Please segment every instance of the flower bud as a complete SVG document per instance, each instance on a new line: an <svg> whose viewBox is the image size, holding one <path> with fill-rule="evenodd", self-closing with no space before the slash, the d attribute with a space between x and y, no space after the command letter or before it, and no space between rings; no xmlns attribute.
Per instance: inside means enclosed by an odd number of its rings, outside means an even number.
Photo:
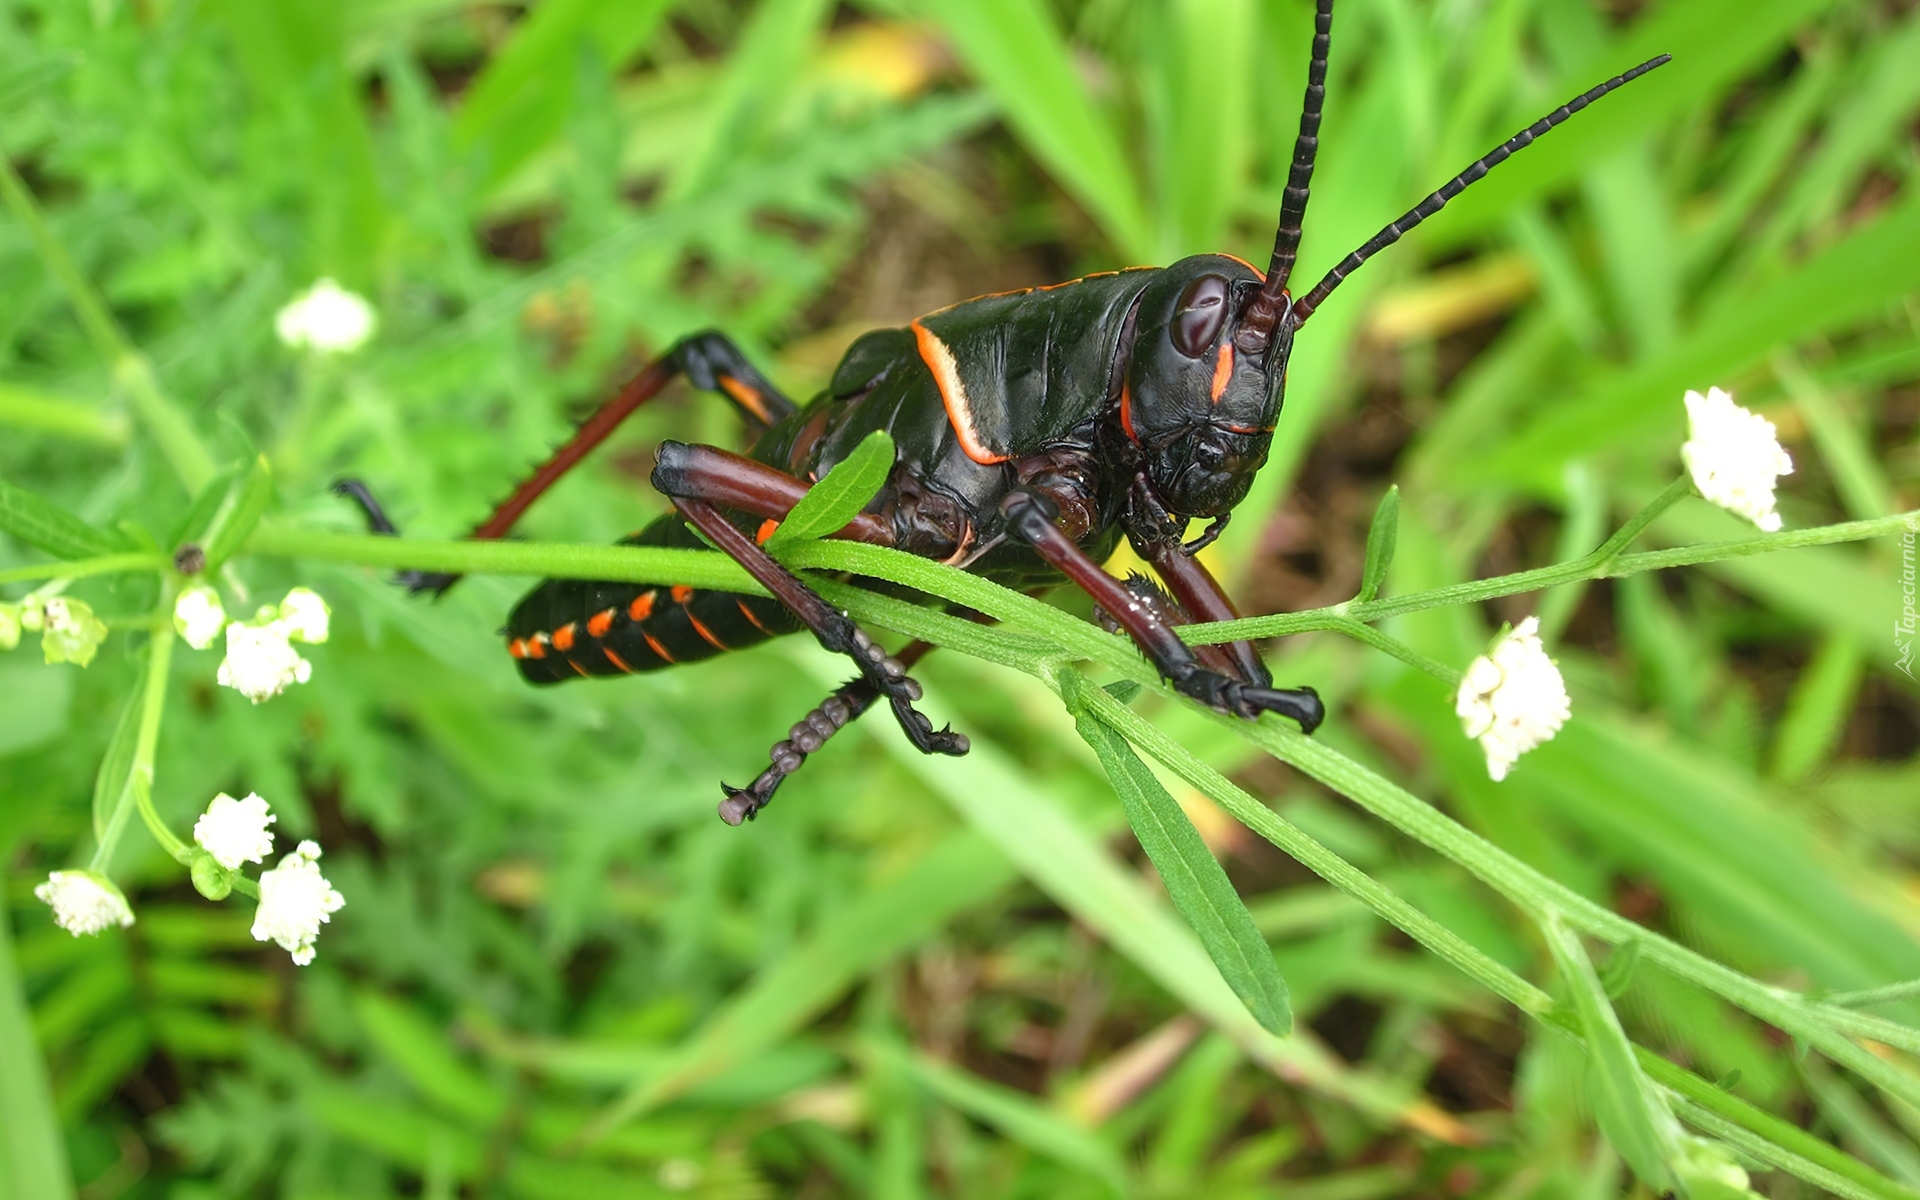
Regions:
<svg viewBox="0 0 1920 1200"><path fill-rule="evenodd" d="M190 874L194 888L204 897L213 901L223 900L231 893L233 885L233 873L220 865L210 854L202 852L195 855L190 866Z"/></svg>

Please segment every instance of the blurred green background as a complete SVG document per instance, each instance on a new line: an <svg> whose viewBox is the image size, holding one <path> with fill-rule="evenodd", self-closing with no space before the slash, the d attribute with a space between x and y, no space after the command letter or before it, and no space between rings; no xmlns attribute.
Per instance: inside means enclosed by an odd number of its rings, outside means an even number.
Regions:
<svg viewBox="0 0 1920 1200"><path fill-rule="evenodd" d="M310 683L260 708L213 684L213 653L176 655L155 797L179 832L218 790L267 796L284 837L317 836L346 903L303 970L248 938L245 906L207 904L140 831L114 864L140 922L98 939L70 939L30 895L45 872L85 858L93 775L134 674L151 581L82 581L72 592L123 625L87 671L0 656L0 859L14 940L0 991L23 990L82 1197L1015 1196L1618 1196L1630 1186L1582 1107L1579 1056L1190 794L1182 797L1275 947L1302 1023L1283 1060L1255 1060L1167 992L1149 941L1103 938L1099 893L1036 885L1000 852L969 789L1053 812L1150 899L1160 886L1059 703L1031 678L942 653L921 667L931 710L974 738L969 759L925 763L881 720L842 734L749 829L714 820L719 779L740 783L844 669L801 639L650 677L537 692L521 685L494 632L527 581L478 577L437 604L409 598L372 571L243 559L236 581L265 599L304 581L336 609ZM65 247L221 462L269 456L283 520L353 528L329 481L365 477L409 534L457 537L630 371L681 333L723 327L796 396L817 389L853 336L974 294L1220 249L1265 262L1304 82L1312 6L1299 0L549 0L530 6L433 0L5 0L0 5L0 141ZM1776 422L1797 464L1781 491L1789 529L1920 505L1920 10L1900 0L1343 0L1300 275L1307 282L1434 185L1566 97L1656 52L1675 62L1555 131L1344 286L1301 336L1273 460L1211 558L1250 613L1332 604L1355 591L1368 515L1389 481L1405 490L1393 591L1435 586L1582 554L1676 473L1684 388L1723 385ZM1893 540L1732 561L1400 619L1394 633L1461 667L1500 622L1540 612L1573 694L1573 724L1494 786L1434 680L1326 634L1268 647L1282 682L1311 681L1333 700L1325 737L1579 892L1769 981L1842 991L1920 976L1920 690L1896 666L1900 544ZM131 520L165 539L189 503L21 222L0 219L0 473L105 526ZM1711 1080L1920 1187L1919 1122L1702 991L1643 969L1620 1000L1630 1034ZM1544 982L1548 952L1489 891L1316 785L1177 709L1149 716L1304 827L1504 963ZM659 438L737 443L726 406L681 392L644 412L521 524L529 539L611 542L663 508L644 480ZM342 359L299 358L274 340L273 312L323 274L371 298L382 323L369 348ZM1687 500L1653 526L1656 545L1738 535L1735 518ZM15 1028L0 1071L26 1079L33 1041ZM580 1130L622 1095L626 1120L587 1146ZM1768 1196L1818 1193L1760 1172ZM38 557L0 538L0 569Z"/></svg>

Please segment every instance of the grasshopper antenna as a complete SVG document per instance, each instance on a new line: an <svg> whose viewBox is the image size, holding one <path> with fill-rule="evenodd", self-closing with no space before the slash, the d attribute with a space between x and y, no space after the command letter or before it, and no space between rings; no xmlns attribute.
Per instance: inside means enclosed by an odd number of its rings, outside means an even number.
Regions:
<svg viewBox="0 0 1920 1200"><path fill-rule="evenodd" d="M1243 316L1234 342L1241 352L1251 355L1264 355L1277 323L1288 304L1287 285L1297 256L1316 158L1328 67L1333 0L1318 0L1308 77L1300 123L1280 215L1270 267L1260 289Z"/></svg>
<svg viewBox="0 0 1920 1200"><path fill-rule="evenodd" d="M1610 79L1568 102L1517 134L1466 169L1400 217L1390 223L1333 268L1292 307L1290 318L1295 327L1303 324L1340 283L1370 257L1394 243L1503 161L1604 95L1669 62L1671 55L1662 54Z"/></svg>

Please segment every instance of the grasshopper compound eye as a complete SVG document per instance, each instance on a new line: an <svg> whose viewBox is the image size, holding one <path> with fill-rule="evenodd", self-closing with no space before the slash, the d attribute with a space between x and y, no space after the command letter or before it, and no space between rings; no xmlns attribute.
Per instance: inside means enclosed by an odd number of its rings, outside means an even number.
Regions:
<svg viewBox="0 0 1920 1200"><path fill-rule="evenodd" d="M1227 314L1230 291L1228 281L1220 275L1204 275L1190 283L1179 298L1170 328L1171 340L1180 353L1190 359L1200 358L1214 342Z"/></svg>

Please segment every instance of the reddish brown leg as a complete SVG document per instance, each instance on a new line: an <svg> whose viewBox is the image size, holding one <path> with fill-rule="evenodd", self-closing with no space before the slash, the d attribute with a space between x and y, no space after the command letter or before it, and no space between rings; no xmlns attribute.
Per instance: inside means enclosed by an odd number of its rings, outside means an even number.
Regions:
<svg viewBox="0 0 1920 1200"><path fill-rule="evenodd" d="M1060 508L1051 498L1032 492L1014 491L1001 500L1001 512L1008 519L1010 532L1030 544L1041 557L1089 594L1126 630L1156 668L1181 692L1219 710L1252 718L1265 711L1275 711L1298 721L1303 731L1311 733L1324 718L1324 708L1312 688L1278 689L1246 683L1205 667L1171 628L1053 524Z"/></svg>
<svg viewBox="0 0 1920 1200"><path fill-rule="evenodd" d="M650 363L578 427L576 433L468 535L476 540L505 538L526 510L612 433L637 409L658 395L678 375L685 374L694 387L725 394L755 433L790 415L796 407L767 380L724 335L709 331L683 338L659 358ZM333 489L359 502L374 533L393 534L395 529L365 486L357 480L340 480ZM411 590L442 593L461 577L456 574L406 571L397 580Z"/></svg>
<svg viewBox="0 0 1920 1200"><path fill-rule="evenodd" d="M776 789L833 735L864 713L881 694L869 681L862 677L845 683L789 730L787 738L774 745L769 752L770 766L744 789L721 783L726 797L718 807L719 816L727 824L737 826L754 818L771 800ZM927 643L914 640L894 656L903 668L910 668L934 647ZM968 747L965 735L951 735L962 751Z"/></svg>
<svg viewBox="0 0 1920 1200"><path fill-rule="evenodd" d="M1240 615L1230 598L1204 565L1176 541L1153 544L1147 557L1180 605L1195 623L1237 619ZM1259 687L1271 687L1271 676L1252 644L1246 641L1233 641L1221 647L1230 660L1241 681Z"/></svg>
<svg viewBox="0 0 1920 1200"><path fill-rule="evenodd" d="M704 468L733 457L712 448L671 442L662 445L652 482L656 488L673 499L676 507L712 544L733 559L806 625L827 650L849 656L860 671L862 680L886 697L909 740L924 753L965 754L968 740L946 729L935 731L930 721L911 706L922 695L919 685L905 674L905 668L848 618L770 556L754 539L735 526L700 489L704 481L744 502L736 505L755 515L776 519L785 515L797 497L787 498L792 488L806 489L804 483L756 463L748 478L764 486L747 486L729 472L704 472ZM857 520L842 531L842 536L859 536ZM874 537L882 545L891 539Z"/></svg>
<svg viewBox="0 0 1920 1200"><path fill-rule="evenodd" d="M673 498L690 497L777 521L783 519L811 487L807 482L759 462L710 446L665 440L658 449L651 483L663 494ZM834 536L879 545L892 546L894 539L889 523L874 514L862 512Z"/></svg>

